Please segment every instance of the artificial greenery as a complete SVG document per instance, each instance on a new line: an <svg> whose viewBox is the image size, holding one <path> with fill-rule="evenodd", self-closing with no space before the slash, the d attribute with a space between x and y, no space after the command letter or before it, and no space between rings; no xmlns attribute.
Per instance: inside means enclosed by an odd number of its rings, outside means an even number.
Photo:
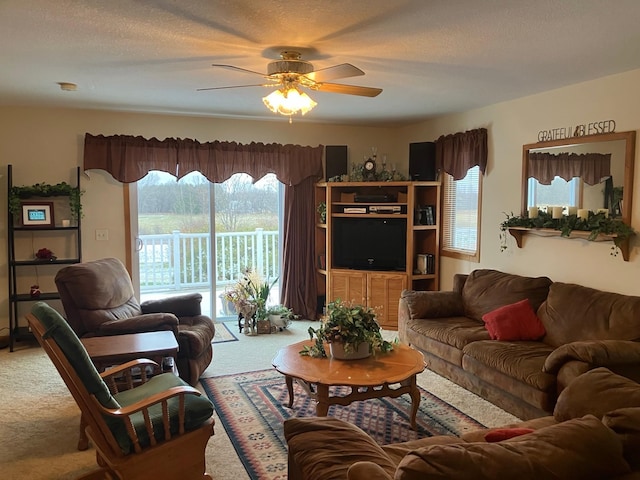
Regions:
<svg viewBox="0 0 640 480"><path fill-rule="evenodd" d="M325 202L320 202L317 206L317 211L320 217L320 220L322 224L326 223L327 207Z"/></svg>
<svg viewBox="0 0 640 480"><path fill-rule="evenodd" d="M303 348L299 354L314 357L327 357L324 345L326 343L339 342L343 343L346 352L355 351L361 343L369 343L372 352L387 352L393 350L393 344L383 339L379 325L375 318L376 314L374 309L360 305L342 301L339 299L327 305L327 316L320 327L316 329L309 327L308 332L311 340L315 339L314 344Z"/></svg>
<svg viewBox="0 0 640 480"><path fill-rule="evenodd" d="M550 213L540 210L537 218L531 218L524 216L517 216L513 214L505 214L507 218L500 224L501 252L507 248L506 235L509 228L513 227L536 228L545 228L559 230L564 237L569 237L573 230L591 232L586 240L595 241L600 234L613 236L614 245L612 255L617 255L620 243L636 233L632 227L626 224L620 219L607 216L604 212L598 213L589 212L588 218L584 219L574 215L564 215L558 219L554 219Z"/></svg>
<svg viewBox="0 0 640 480"><path fill-rule="evenodd" d="M39 183L29 186L12 186L9 193L9 211L14 215L19 215L22 201L34 197L43 197L68 196L71 213L72 218L77 219L82 216L82 210L81 197L84 192L77 187L74 187L64 182L53 185L43 183Z"/></svg>

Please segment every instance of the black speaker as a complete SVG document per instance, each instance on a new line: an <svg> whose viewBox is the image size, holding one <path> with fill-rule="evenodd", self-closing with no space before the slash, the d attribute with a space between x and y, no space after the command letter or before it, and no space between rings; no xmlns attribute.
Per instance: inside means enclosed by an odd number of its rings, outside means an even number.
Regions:
<svg viewBox="0 0 640 480"><path fill-rule="evenodd" d="M347 174L347 145L339 145L337 146L325 146L325 153L326 166L325 171L325 179L328 180L333 177Z"/></svg>
<svg viewBox="0 0 640 480"><path fill-rule="evenodd" d="M409 175L411 180L416 181L436 181L436 147L435 142L420 142L418 143L410 143L409 164Z"/></svg>

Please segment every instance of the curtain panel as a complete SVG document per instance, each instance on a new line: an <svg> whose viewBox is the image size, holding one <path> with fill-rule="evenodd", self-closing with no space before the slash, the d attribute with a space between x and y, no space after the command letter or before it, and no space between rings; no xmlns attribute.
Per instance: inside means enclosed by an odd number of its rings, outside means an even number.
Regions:
<svg viewBox="0 0 640 480"><path fill-rule="evenodd" d="M280 182L286 185L295 185L310 177L317 179L322 178L322 164L323 146L313 147L307 146L254 143L246 144L218 141L201 143L195 140L168 138L161 140L155 138L147 139L140 136L117 135L113 136L93 135L86 133L84 145L84 170L99 169L107 171L117 180L124 183L131 183L140 180L151 170L160 170L175 176L179 179L194 171L199 171L211 182L222 183L236 173L246 173L257 180L269 173L274 173Z"/></svg>
<svg viewBox="0 0 640 480"><path fill-rule="evenodd" d="M486 167L488 154L487 139L487 130L483 128L438 137L436 144L436 161L438 168L449 174L456 180L462 180L466 175L468 170L477 165L480 171L484 174Z"/></svg>
<svg viewBox="0 0 640 480"><path fill-rule="evenodd" d="M558 176L569 182L573 177L580 177L583 181L589 185L596 185L611 175L611 154L590 153L580 154L565 152L554 154L546 152L530 152L528 169L530 177L537 179L542 185L550 185L555 176Z"/></svg>

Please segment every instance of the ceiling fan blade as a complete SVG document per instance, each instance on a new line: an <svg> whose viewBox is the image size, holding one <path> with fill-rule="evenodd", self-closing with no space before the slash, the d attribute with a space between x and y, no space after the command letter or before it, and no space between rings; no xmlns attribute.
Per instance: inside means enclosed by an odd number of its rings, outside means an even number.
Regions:
<svg viewBox="0 0 640 480"><path fill-rule="evenodd" d="M229 89L233 88L254 87L272 87L275 85L273 84L251 84L249 85L244 85L226 86L218 87L200 88L195 90L198 91L206 91L210 90Z"/></svg>
<svg viewBox="0 0 640 480"><path fill-rule="evenodd" d="M360 69L348 63L345 63L313 71L303 76L305 76L316 82L323 82L340 78L344 78L364 75L365 73Z"/></svg>
<svg viewBox="0 0 640 480"><path fill-rule="evenodd" d="M259 72L258 72L242 68L231 65L221 64L212 64L213 67L224 68L228 69L252 74L261 76L266 78L268 76L264 74Z"/></svg>
<svg viewBox="0 0 640 480"><path fill-rule="evenodd" d="M375 97L380 94L383 90L379 88L366 87L341 84L327 83L321 83L317 85L317 90L326 92L335 93L354 95L364 96L369 97Z"/></svg>

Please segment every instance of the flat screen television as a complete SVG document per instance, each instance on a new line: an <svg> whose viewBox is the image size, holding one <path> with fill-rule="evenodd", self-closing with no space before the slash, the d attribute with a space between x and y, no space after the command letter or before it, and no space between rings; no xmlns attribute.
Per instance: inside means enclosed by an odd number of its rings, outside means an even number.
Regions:
<svg viewBox="0 0 640 480"><path fill-rule="evenodd" d="M332 233L333 237L332 250L332 263L334 268L345 268L363 270L377 270L404 271L406 267L406 247L407 241L406 218L346 218L340 217L333 219Z"/></svg>

